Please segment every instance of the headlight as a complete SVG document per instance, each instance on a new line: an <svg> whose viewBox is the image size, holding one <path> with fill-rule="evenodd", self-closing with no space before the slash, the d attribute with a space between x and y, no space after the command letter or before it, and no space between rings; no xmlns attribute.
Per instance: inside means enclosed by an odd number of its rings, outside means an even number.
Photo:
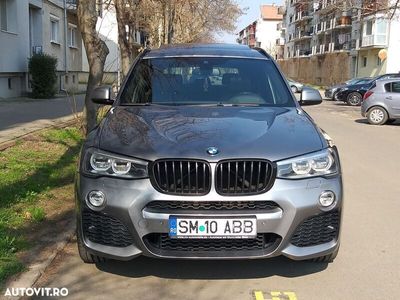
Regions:
<svg viewBox="0 0 400 300"><path fill-rule="evenodd" d="M277 165L277 177L285 179L297 179L321 176L334 175L338 173L338 167L337 156L331 148L330 148L314 153L290 159L278 162Z"/></svg>
<svg viewBox="0 0 400 300"><path fill-rule="evenodd" d="M89 148L85 155L83 169L84 173L94 175L102 175L126 178L139 179L148 177L148 163L145 161L123 157L115 154L107 153L107 152L92 148Z"/></svg>

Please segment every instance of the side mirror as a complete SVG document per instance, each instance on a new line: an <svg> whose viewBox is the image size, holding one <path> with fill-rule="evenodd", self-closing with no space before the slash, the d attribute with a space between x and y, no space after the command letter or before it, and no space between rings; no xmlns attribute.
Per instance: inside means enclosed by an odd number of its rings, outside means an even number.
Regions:
<svg viewBox="0 0 400 300"><path fill-rule="evenodd" d="M105 105L112 105L114 102L114 94L111 86L101 86L94 89L91 95L91 98L94 103Z"/></svg>
<svg viewBox="0 0 400 300"><path fill-rule="evenodd" d="M322 103L322 98L318 90L308 87L304 87L301 93L300 102L299 100L300 105L304 106L313 105L317 105Z"/></svg>

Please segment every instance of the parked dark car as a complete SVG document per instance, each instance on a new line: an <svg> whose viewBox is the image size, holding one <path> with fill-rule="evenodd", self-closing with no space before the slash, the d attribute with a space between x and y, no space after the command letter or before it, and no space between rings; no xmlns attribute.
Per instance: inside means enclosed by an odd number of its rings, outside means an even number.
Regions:
<svg viewBox="0 0 400 300"><path fill-rule="evenodd" d="M398 79L392 79L380 80L375 83L367 93L365 93L361 107L361 113L363 117L367 117L368 123L375 125L382 125L386 123L392 123L399 119L400 119L400 78Z"/></svg>
<svg viewBox="0 0 400 300"><path fill-rule="evenodd" d="M92 263L107 259L128 260L141 255L158 258L187 259L233 259L266 258L282 255L295 260L332 261L339 251L342 208L342 179L338 151L328 136L300 106L320 104L322 100L318 90L304 87L298 102L273 58L263 50L241 45L170 45L152 50L147 49L138 56L114 101L109 87L98 87L92 94L93 102L114 105L97 128L90 132L82 148L76 184L77 241L79 253L83 261ZM220 80L210 80L210 76L220 76Z"/></svg>
<svg viewBox="0 0 400 300"><path fill-rule="evenodd" d="M325 89L325 93L324 94L325 98L332 100L336 99L335 98L335 95L340 89L345 87L349 85L360 84L366 83L372 79L371 77L362 77L360 78L354 78L347 81L343 83L337 84L329 87Z"/></svg>
<svg viewBox="0 0 400 300"><path fill-rule="evenodd" d="M335 95L335 100L345 102L349 105L353 106L357 106L361 105L364 94L370 89L377 80L380 80L400 77L400 73L395 73L389 74L380 75L364 83L360 83L346 86L340 89Z"/></svg>

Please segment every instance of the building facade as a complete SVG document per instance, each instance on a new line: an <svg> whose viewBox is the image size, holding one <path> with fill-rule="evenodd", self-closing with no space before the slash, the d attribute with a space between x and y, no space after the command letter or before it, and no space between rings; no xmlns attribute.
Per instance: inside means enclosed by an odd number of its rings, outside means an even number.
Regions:
<svg viewBox="0 0 400 300"><path fill-rule="evenodd" d="M389 14L377 6L382 4L382 1L363 0L353 1L353 6L346 6L346 1L330 0L309 1L299 0L286 0L283 24L285 40L283 60L279 61L282 67L289 76L305 82L322 85L342 82L352 77L372 76L400 71L399 53L395 53L399 46L399 35L393 34L399 27L398 18L388 18Z"/></svg>
<svg viewBox="0 0 400 300"><path fill-rule="evenodd" d="M281 31L278 27L278 24L281 24L283 17L283 12L281 7L274 5L262 5L260 8L260 18L250 24L239 32L238 37L238 43L248 45L251 47L261 47L274 57L277 58L282 54L283 37L281 35Z"/></svg>
<svg viewBox="0 0 400 300"><path fill-rule="evenodd" d="M25 1L15 0L0 0L0 44L2 45L0 53L0 98L7 98L25 95L31 91L30 87L28 69L28 59L35 53L43 52L57 58L57 90L78 90L78 75L82 68L82 44L80 34L77 29L76 8L76 0L29 0Z"/></svg>

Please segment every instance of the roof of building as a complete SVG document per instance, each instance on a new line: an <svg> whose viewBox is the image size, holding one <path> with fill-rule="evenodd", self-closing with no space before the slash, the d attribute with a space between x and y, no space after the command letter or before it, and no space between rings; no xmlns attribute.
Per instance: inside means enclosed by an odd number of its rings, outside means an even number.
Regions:
<svg viewBox="0 0 400 300"><path fill-rule="evenodd" d="M261 15L262 19L267 20L281 20L283 19L283 15L279 14L279 10L278 12L279 7L273 4L271 5L262 5L261 8Z"/></svg>
<svg viewBox="0 0 400 300"><path fill-rule="evenodd" d="M256 50L252 49L246 45L234 44L224 44L212 43L210 44L184 44L166 45L161 47L157 49L153 49L145 54L144 58L183 57L205 57L214 57L224 56L237 57L248 58L269 59Z"/></svg>

